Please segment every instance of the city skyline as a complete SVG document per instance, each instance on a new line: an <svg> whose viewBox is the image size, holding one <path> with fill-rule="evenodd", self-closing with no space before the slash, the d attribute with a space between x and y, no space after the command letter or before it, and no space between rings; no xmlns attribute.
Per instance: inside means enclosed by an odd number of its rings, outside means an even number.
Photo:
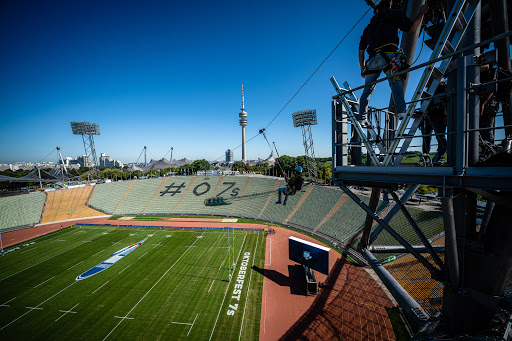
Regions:
<svg viewBox="0 0 512 341"><path fill-rule="evenodd" d="M364 0L348 3L329 1L314 4L306 1L261 2L255 3L221 2L175 3L156 1L146 5L134 0L112 5L97 1L82 2L5 2L0 5L1 30L0 43L7 48L0 58L0 71L5 81L0 85L0 110L2 114L0 163L51 161L44 157L59 145L64 156L84 154L81 136L72 136L70 121L83 121L99 123L101 135L95 137L97 154L108 150L111 156L126 163L135 162L144 146L148 146L148 158L161 159L174 146L174 159L188 158L223 161L226 149L233 149L235 161L242 158L239 116L241 96L240 89L244 84L245 105L251 117L246 128L247 160L269 157L270 148L258 131L266 127L267 138L276 144L280 155L298 156L304 154L300 130L293 127L291 114L299 110L316 109L319 124L312 129L317 157L331 156L331 98L335 93L328 79L334 75L340 81L348 80L353 87L361 85L357 56L358 39L372 15ZM364 13L365 17L295 97L297 91ZM387 106L389 99L388 86L378 86L371 100L371 105Z"/></svg>

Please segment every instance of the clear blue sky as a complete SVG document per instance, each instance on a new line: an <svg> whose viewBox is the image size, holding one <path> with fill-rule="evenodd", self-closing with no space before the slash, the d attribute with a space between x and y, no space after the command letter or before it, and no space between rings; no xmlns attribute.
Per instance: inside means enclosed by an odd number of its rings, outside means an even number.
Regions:
<svg viewBox="0 0 512 341"><path fill-rule="evenodd" d="M71 134L70 121L87 121L100 123L101 135L95 137L97 155L104 153L124 162L135 162L145 144L149 148L148 158L162 158L173 145L175 158L224 160L224 152L241 144L241 131L238 114L241 107L241 85L244 84L247 117L246 138L251 138L266 126L368 8L364 0L344 1L148 1L39 1L5 0L0 3L0 114L0 163L41 160L57 146L61 147L63 155L74 157L83 154L82 138ZM267 130L268 139L275 142L281 155L304 155L301 130L293 127L291 114L297 110L317 109L318 124L312 128L317 158L331 155L331 98L335 93L328 79L334 74L340 83L347 79L353 87L362 85L357 58L359 37L371 17L371 11ZM259 136L247 144L247 159L265 158L271 153L263 137ZM389 86L382 84L371 98L371 105L386 106L389 99ZM235 150L235 159L241 159L241 147ZM55 152L44 161L57 161Z"/></svg>

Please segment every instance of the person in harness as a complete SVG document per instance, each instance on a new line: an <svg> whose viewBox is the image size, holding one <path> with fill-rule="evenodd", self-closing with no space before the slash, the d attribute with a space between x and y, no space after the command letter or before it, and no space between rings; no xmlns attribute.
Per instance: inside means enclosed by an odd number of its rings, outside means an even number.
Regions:
<svg viewBox="0 0 512 341"><path fill-rule="evenodd" d="M278 193L278 200L275 204L281 204L281 193L285 195L284 201L282 203L285 206L289 195L293 195L302 188L304 181L301 175L303 170L301 166L297 166L294 171L294 175L292 177L288 178L285 172L282 172L286 182L287 182L287 187L279 188Z"/></svg>
<svg viewBox="0 0 512 341"><path fill-rule="evenodd" d="M392 0L381 0L376 7L373 18L365 29L361 37L359 45L359 62L361 69L361 75L365 80L365 85L376 81L382 70L389 77L395 73L408 68L403 51L398 46L399 41L398 32L399 29L405 32L414 32L419 26L423 16L430 8L425 4L421 6L418 14L414 21L410 20L403 11L395 9L391 9L392 4ZM401 77L395 77L388 80L391 90L398 118L401 119L405 116L406 107L404 97L404 91ZM370 128L371 126L367 119L367 111L369 98L375 88L375 85L365 87L360 99L360 111L356 117L363 128ZM365 63L365 49L369 55L368 59Z"/></svg>

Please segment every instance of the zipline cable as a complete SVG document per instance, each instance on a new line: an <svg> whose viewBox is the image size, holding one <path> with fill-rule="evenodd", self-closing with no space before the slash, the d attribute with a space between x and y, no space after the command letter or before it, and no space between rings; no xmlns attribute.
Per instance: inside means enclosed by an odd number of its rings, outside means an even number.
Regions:
<svg viewBox="0 0 512 341"><path fill-rule="evenodd" d="M296 96L309 81L323 65L327 60L334 52L344 41L366 15L372 8L370 7L352 27L345 35L335 47L321 63L290 99L283 107L274 117L267 125L266 127L262 129L259 133L255 135L245 142L247 143L249 142L261 134L261 131L267 129L277 118L287 106ZM231 150L239 149L242 145L242 143L235 148ZM223 155L216 159L215 158L215 162L221 158L225 156Z"/></svg>

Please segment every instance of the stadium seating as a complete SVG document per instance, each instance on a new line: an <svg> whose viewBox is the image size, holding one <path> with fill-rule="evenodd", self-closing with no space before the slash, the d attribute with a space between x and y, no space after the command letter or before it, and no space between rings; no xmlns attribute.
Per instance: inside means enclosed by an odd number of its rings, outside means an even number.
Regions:
<svg viewBox="0 0 512 341"><path fill-rule="evenodd" d="M289 222L294 224L303 226L311 229L315 229L338 201L343 193L341 190L325 187L315 186L308 198L304 203L290 219Z"/></svg>
<svg viewBox="0 0 512 341"><path fill-rule="evenodd" d="M182 198L182 196L191 182L195 182L196 177L188 177L184 176L182 177L169 177L161 188L154 193L152 199L143 211L143 214L171 214L176 206Z"/></svg>
<svg viewBox="0 0 512 341"><path fill-rule="evenodd" d="M104 213L108 214L112 214L126 193L127 190L132 183L132 181L119 181L117 182L108 183L104 184L96 185L97 187L93 196L89 202L90 207Z"/></svg>
<svg viewBox="0 0 512 341"><path fill-rule="evenodd" d="M71 219L87 217L103 215L103 213L94 210L87 206L87 201L90 196L94 186L86 186L84 187L80 187L55 191L47 192L47 197L45 209L41 223L45 223L57 221L61 221Z"/></svg>
<svg viewBox="0 0 512 341"><path fill-rule="evenodd" d="M0 231L3 230L23 226L31 226L40 222L45 199L45 194L41 192L33 193L8 197L0 198Z"/></svg>
<svg viewBox="0 0 512 341"><path fill-rule="evenodd" d="M223 182L225 177L213 176L198 176L190 186L187 192L182 197L182 199L174 209L173 214L201 214L206 202L213 194L217 185L219 185Z"/></svg>
<svg viewBox="0 0 512 341"><path fill-rule="evenodd" d="M239 197L239 201L230 213L231 216L251 218L256 220L270 197L271 198L271 202L277 200L276 194L273 190L278 182L282 187L282 180L254 177L249 180L249 185L244 193Z"/></svg>
<svg viewBox="0 0 512 341"><path fill-rule="evenodd" d="M157 190L165 179L144 179L142 180L135 181L133 186L122 201L120 202L119 206L115 209L114 214L118 214L122 215L127 214L140 214L148 204Z"/></svg>
<svg viewBox="0 0 512 341"><path fill-rule="evenodd" d="M207 205L203 208L201 214L205 215L222 216L230 216L232 210L239 200L246 183L253 178L234 176L225 176L222 181L217 190L209 200Z"/></svg>
<svg viewBox="0 0 512 341"><path fill-rule="evenodd" d="M277 223L283 223L290 215L301 198L305 193L307 186L306 186L300 191L299 191L294 195L290 195L286 205L278 204L274 204L278 199L278 192L274 193L273 197L269 204L259 216L258 218L264 220ZM285 183L284 180L280 183L279 187L285 187ZM284 200L284 196L282 196L282 200Z"/></svg>

